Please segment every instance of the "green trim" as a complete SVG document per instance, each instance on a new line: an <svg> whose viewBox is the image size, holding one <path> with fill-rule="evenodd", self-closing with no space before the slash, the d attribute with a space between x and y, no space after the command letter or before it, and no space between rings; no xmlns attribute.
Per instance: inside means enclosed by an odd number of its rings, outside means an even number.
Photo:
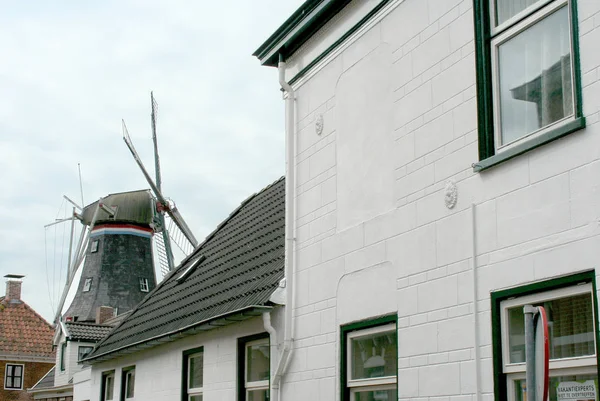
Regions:
<svg viewBox="0 0 600 401"><path fill-rule="evenodd" d="M340 400L345 401L351 400L349 390L346 385L347 376L346 374L347 368L346 357L347 335L352 332L384 325L392 323L396 324L396 334L397 336L398 324L398 318L396 314L391 315L387 315L367 320L350 323L341 327L340 330L340 387ZM398 368L397 363L398 358L396 358L396 373Z"/></svg>
<svg viewBox="0 0 600 401"><path fill-rule="evenodd" d="M598 305L596 289L595 274L594 270L583 272L529 284L522 286L493 292L491 294L492 343L494 379L494 399L497 401L503 401L507 400L506 382L506 376L503 372L501 325L501 302L510 298L521 297L526 295L548 291L576 285L582 283L592 283L592 295L595 320L596 346L597 366L600 366L600 352L598 352L598 346L600 342L598 327Z"/></svg>
<svg viewBox="0 0 600 401"><path fill-rule="evenodd" d="M270 338L269 333L260 333L244 337L238 338L237 353L237 390L238 392L237 401L246 401L245 376L245 357L246 359L245 348L247 343L265 338L269 340L269 348L270 346ZM271 386L271 374L269 371L269 393ZM269 367L271 362L271 356L269 352Z"/></svg>
<svg viewBox="0 0 600 401"><path fill-rule="evenodd" d="M289 84L293 84L303 77L305 75L317 64L337 48L353 34L358 30L367 22L387 4L392 0L382 0L379 4L357 23L353 26L343 35L336 41L319 55L305 67L294 76L289 82Z"/></svg>
<svg viewBox="0 0 600 401"><path fill-rule="evenodd" d="M483 160L493 155L495 150L493 135L486 135L494 132L493 121L493 107L492 88L491 65L490 35L489 0L474 0L474 5L473 9L474 17L476 69L476 85L478 117L478 131L479 159Z"/></svg>
<svg viewBox="0 0 600 401"><path fill-rule="evenodd" d="M573 66L574 72L575 98L576 102L575 107L575 117L583 117L582 97L583 99L582 90L581 69L579 45L578 12L577 5L575 0L570 0L571 11L572 33L573 37L572 38Z"/></svg>
<svg viewBox="0 0 600 401"><path fill-rule="evenodd" d="M192 349L184 350L182 353L182 368L181 397L181 401L188 401L188 396L187 392L188 388L188 359L189 355L195 354L200 352L204 352L204 347L200 346Z"/></svg>
<svg viewBox="0 0 600 401"><path fill-rule="evenodd" d="M474 0L473 12L474 16L476 68L476 87L477 95L479 162L473 165L473 171L478 172L496 165L566 135L585 127L585 120L583 115L578 23L578 18L576 0L569 0L571 22L572 26L573 79L575 97L574 114L575 120L535 138L528 140L508 150L496 153L494 140L493 91L491 56L491 33L489 0Z"/></svg>
<svg viewBox="0 0 600 401"><path fill-rule="evenodd" d="M286 59L305 43L320 29L352 0L308 0L303 3L253 54L260 60L263 65L270 66L276 66L278 62L279 54L282 54ZM321 6L323 4L323 8L311 17L311 13ZM283 43L284 38L291 34L295 30L297 31ZM265 59L270 53L274 53L266 59Z"/></svg>
<svg viewBox="0 0 600 401"><path fill-rule="evenodd" d="M560 126L543 134L524 141L513 147L504 151L498 153L478 162L473 164L473 172L479 172L506 161L540 146L553 141L574 132L585 128L586 122L584 117L580 117L566 124Z"/></svg>

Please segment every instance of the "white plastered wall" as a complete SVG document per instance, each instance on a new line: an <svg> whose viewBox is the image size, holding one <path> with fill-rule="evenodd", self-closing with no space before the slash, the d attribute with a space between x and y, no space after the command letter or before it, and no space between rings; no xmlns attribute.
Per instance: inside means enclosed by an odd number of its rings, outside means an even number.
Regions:
<svg viewBox="0 0 600 401"><path fill-rule="evenodd" d="M600 231L600 54L595 47L600 41L600 1L578 0L583 107L587 128L480 173L473 173L471 165L478 160L475 59L472 0L406 0L391 2L380 15L296 84L297 137L297 306L295 353L283 385L285 400L339 400L339 327L346 323L390 313L398 313L399 399L429 399L471 400L475 390L473 309L477 301L483 400L493 400L490 291L595 268L599 263ZM344 24L365 2L354 2L289 60L290 77L308 63L322 43L333 43L340 30L334 24ZM477 300L473 299L471 204L476 204ZM444 204L445 186L451 179L458 188L458 204L450 210ZM322 119L323 133L316 133L316 122Z"/></svg>

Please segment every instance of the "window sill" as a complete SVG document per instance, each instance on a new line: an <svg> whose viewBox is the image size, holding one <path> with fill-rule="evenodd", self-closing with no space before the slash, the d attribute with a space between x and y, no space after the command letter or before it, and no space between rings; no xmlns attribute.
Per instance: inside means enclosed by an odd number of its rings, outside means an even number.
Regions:
<svg viewBox="0 0 600 401"><path fill-rule="evenodd" d="M536 137L525 141L518 145L473 164L473 172L479 172L485 170L545 144L560 138L583 128L586 126L585 119L584 117L580 117L564 125L563 125Z"/></svg>

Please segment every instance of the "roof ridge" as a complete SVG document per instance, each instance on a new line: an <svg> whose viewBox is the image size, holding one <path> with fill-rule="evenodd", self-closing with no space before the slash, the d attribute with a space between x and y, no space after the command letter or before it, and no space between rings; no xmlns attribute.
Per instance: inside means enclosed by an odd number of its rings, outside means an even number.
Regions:
<svg viewBox="0 0 600 401"><path fill-rule="evenodd" d="M44 323L53 331L54 331L54 325L53 325L50 323L42 316L37 312L30 306L24 301L22 301L22 303L26 309L28 309L39 319Z"/></svg>

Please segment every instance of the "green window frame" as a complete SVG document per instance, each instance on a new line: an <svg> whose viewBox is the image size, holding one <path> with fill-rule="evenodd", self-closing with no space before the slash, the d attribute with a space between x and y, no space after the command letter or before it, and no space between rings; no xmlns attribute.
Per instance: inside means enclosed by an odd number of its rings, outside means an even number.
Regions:
<svg viewBox="0 0 600 401"><path fill-rule="evenodd" d="M397 400L398 384L397 376L398 372L397 335L398 331L397 322L397 315L388 315L366 320L355 322L340 327L340 399L344 401L357 401L365 399L380 399L386 397L390 391L395 392ZM395 375L377 374L368 378L352 379L352 373L353 341L363 338L380 338L383 336L394 342L396 349L396 355L386 355L393 360ZM384 352L379 350L383 346L379 343L376 348L374 343L369 353L366 349L366 353L371 357L380 358ZM367 398L359 397L359 393L365 394ZM367 393L371 393L372 398L368 397ZM377 393L382 393L379 398Z"/></svg>
<svg viewBox="0 0 600 401"><path fill-rule="evenodd" d="M102 373L101 392L100 396L100 401L110 401L114 400L115 370L111 370Z"/></svg>
<svg viewBox="0 0 600 401"><path fill-rule="evenodd" d="M123 368L121 374L121 400L130 400L134 399L135 395L135 366L129 366Z"/></svg>
<svg viewBox="0 0 600 401"><path fill-rule="evenodd" d="M268 401L270 398L270 379L271 375L270 368L270 340L268 332L244 337L238 339L238 401ZM265 363L265 358L268 365L268 371L256 370L261 369L260 365ZM265 356L265 349L267 350Z"/></svg>
<svg viewBox="0 0 600 401"><path fill-rule="evenodd" d="M204 367L204 348L203 346L183 351L182 364L182 401L202 401L203 397ZM195 374L199 372L199 376Z"/></svg>
<svg viewBox="0 0 600 401"><path fill-rule="evenodd" d="M586 380L590 376L596 376L596 391L598 391L597 379L600 360L597 348L599 343L597 318L598 314L595 275L594 270L547 280L491 293L491 318L495 401L510 401L523 399L521 394L526 390L524 360L524 352L520 340L522 336L521 329L513 330L510 314L521 310L523 304L545 304L549 317L551 329L550 341L551 349L550 372L551 383L550 401L557 400L553 395L557 390L557 384L562 376L564 381ZM588 323L593 325L587 335L593 337L593 344L588 344L588 351L579 355L553 356L555 349L571 346L575 349L582 349L580 345L570 344L567 340L578 338L581 343L584 333L552 333L560 325L565 326L564 320L576 320L571 313L563 314L563 319L560 318L560 307L555 312L553 302L563 303L572 299L582 303L581 298L590 295L587 308L578 308L578 310L586 310L593 315L588 317Z"/></svg>
<svg viewBox="0 0 600 401"><path fill-rule="evenodd" d="M476 59L479 159L473 166L475 172L481 171L569 134L584 128L586 124L582 109L582 99L577 8L577 0L519 0L528 6L517 12L510 18L498 22L498 12L500 0L474 0L475 44ZM566 98L570 100L568 114L566 105L563 113L549 119L542 118L542 110L551 115L549 103L553 105L557 98L546 84L549 80L551 68L545 66L539 76L539 89L532 89L536 80L528 76L522 77L521 96L517 87L509 87L511 93L501 86L501 59L505 60L510 59L510 48L505 45L520 35L523 41L526 36L520 34L530 32L529 38L538 39L534 34L534 27L539 28L545 19L549 21L549 16L565 10L568 14L570 49L569 58L564 68L569 68L568 74L562 71L562 80L566 76L570 77L570 82L561 81L562 87L559 101L564 103ZM504 109L506 103L507 117L509 109L507 101L512 95L512 100L526 101L518 104L523 105L527 103L530 111L537 105L538 128L523 131L510 140L503 137L502 124L505 118ZM570 90L566 91L565 84L570 85ZM499 49L504 45L502 56ZM525 52L532 55L537 53Z"/></svg>

